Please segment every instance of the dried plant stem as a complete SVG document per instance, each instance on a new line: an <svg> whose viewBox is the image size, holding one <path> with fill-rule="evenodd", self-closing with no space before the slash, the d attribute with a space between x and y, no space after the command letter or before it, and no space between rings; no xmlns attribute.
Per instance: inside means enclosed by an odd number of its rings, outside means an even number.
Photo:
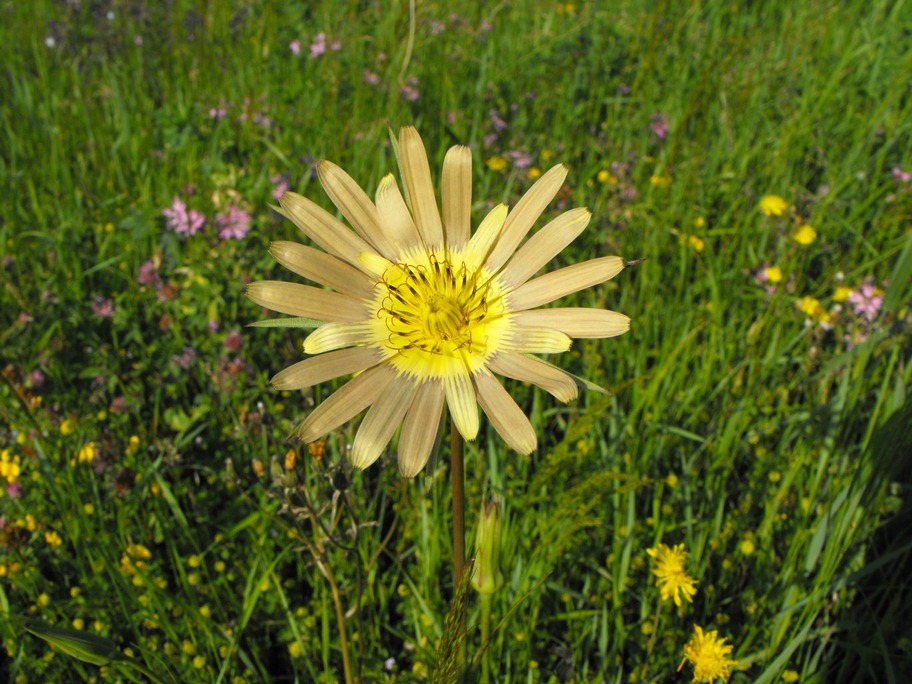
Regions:
<svg viewBox="0 0 912 684"><path fill-rule="evenodd" d="M350 659L349 646L345 624L345 612L342 606L339 590L332 571L328 564L327 565L317 558L316 563L321 572L327 580L330 586L339 629L340 644L343 661L343 665L346 684L354 684Z"/></svg>

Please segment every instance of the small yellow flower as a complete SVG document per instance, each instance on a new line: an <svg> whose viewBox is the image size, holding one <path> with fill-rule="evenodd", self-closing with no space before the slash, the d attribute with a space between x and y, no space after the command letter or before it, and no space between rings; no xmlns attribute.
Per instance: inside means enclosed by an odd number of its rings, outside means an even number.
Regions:
<svg viewBox="0 0 912 684"><path fill-rule="evenodd" d="M767 280L772 283L776 284L782 281L783 277L783 272L781 268L777 266L771 266L766 268L764 272Z"/></svg>
<svg viewBox="0 0 912 684"><path fill-rule="evenodd" d="M679 608L682 604L681 595L691 604L696 591L696 582L686 573L685 564L687 556L682 543L671 548L664 544L646 550L647 554L655 560L655 566L651 572L657 576L657 585L660 589L663 602L671 597Z"/></svg>
<svg viewBox="0 0 912 684"><path fill-rule="evenodd" d="M832 298L834 302L839 302L846 301L849 295L852 291L852 289L844 286L838 286L835 290Z"/></svg>
<svg viewBox="0 0 912 684"><path fill-rule="evenodd" d="M809 225L805 224L798 228L792 236L792 239L800 245L807 246L816 241L817 237L817 233L815 229Z"/></svg>
<svg viewBox="0 0 912 684"><path fill-rule="evenodd" d="M85 625L83 618L76 618L71 623L72 627L77 630L83 630Z"/></svg>
<svg viewBox="0 0 912 684"><path fill-rule="evenodd" d="M695 251L699 253L704 250L705 244L703 239L697 236L693 235L687 235L686 240L687 244Z"/></svg>
<svg viewBox="0 0 912 684"><path fill-rule="evenodd" d="M50 603L50 598L47 593L43 593L38 596L37 603L43 607L47 607Z"/></svg>
<svg viewBox="0 0 912 684"><path fill-rule="evenodd" d="M737 661L730 660L729 655L732 650L732 646L725 643L725 638L718 638L716 630L704 633L701 627L694 625L694 633L689 643L684 646L684 652L685 656L678 668L679 672L688 659L694 666L694 673L693 682L705 681L712 682L721 677L726 683L731 675L730 668L737 665Z"/></svg>
<svg viewBox="0 0 912 684"><path fill-rule="evenodd" d="M61 421L59 427L60 433L64 436L68 436L74 432L76 428L76 424L74 420L68 418Z"/></svg>
<svg viewBox="0 0 912 684"><path fill-rule="evenodd" d="M527 173L527 177L532 180L538 179L542 174L542 172L540 168L534 166L529 169Z"/></svg>
<svg viewBox="0 0 912 684"><path fill-rule="evenodd" d="M654 186L661 188L665 188L669 187L672 181L671 176L652 175L649 182Z"/></svg>
<svg viewBox="0 0 912 684"><path fill-rule="evenodd" d="M788 684L793 684L799 680L799 673L793 670L785 670L782 675L782 680Z"/></svg>
<svg viewBox="0 0 912 684"><path fill-rule="evenodd" d="M694 220L694 226L698 228L703 228L706 224L704 217L700 216Z"/></svg>
<svg viewBox="0 0 912 684"><path fill-rule="evenodd" d="M133 435L129 438L126 450L127 455L133 455L138 451L140 444L140 440L137 435Z"/></svg>
<svg viewBox="0 0 912 684"><path fill-rule="evenodd" d="M288 647L289 654L292 658L296 659L302 657L304 652L303 648L299 642L296 641L289 644Z"/></svg>
<svg viewBox="0 0 912 684"><path fill-rule="evenodd" d="M201 669L205 667L206 661L204 657L198 654L193 660L193 664L196 669Z"/></svg>
<svg viewBox="0 0 912 684"><path fill-rule="evenodd" d="M492 170L496 172L502 171L506 169L508 165L508 163L506 159L500 156L494 155L486 161L487 166Z"/></svg>
<svg viewBox="0 0 912 684"><path fill-rule="evenodd" d="M760 200L759 207L760 212L767 216L781 216L787 210L788 206L787 202L782 197L775 195L766 195Z"/></svg>
<svg viewBox="0 0 912 684"><path fill-rule="evenodd" d="M755 552L756 548L754 542L750 539L743 539L739 545L739 549L742 554L747 556L751 555Z"/></svg>
<svg viewBox="0 0 912 684"><path fill-rule="evenodd" d="M605 183L613 185L617 184L618 179L606 169L602 169L597 173L597 178L600 183Z"/></svg>
<svg viewBox="0 0 912 684"><path fill-rule="evenodd" d="M825 310L817 299L812 297L807 296L798 300L796 304L801 311L810 317L822 323L829 323L831 319L830 314Z"/></svg>
<svg viewBox="0 0 912 684"><path fill-rule="evenodd" d="M80 449L78 453L77 459L79 463L90 463L95 459L96 453L96 444L93 440L84 444Z"/></svg>
<svg viewBox="0 0 912 684"><path fill-rule="evenodd" d="M52 531L46 531L44 536L47 543L50 547L55 549L60 547L62 544L62 540L59 534L55 531L51 530Z"/></svg>

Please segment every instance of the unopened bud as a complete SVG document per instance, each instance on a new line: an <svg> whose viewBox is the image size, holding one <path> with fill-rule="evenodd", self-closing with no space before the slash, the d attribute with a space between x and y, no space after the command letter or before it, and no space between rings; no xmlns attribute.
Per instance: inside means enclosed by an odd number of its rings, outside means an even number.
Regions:
<svg viewBox="0 0 912 684"><path fill-rule="evenodd" d="M492 594L504 584L504 578L500 568L499 560L501 549L502 506L499 499L495 498L483 504L480 512L475 543L475 550L474 569L471 581L473 587L481 594Z"/></svg>

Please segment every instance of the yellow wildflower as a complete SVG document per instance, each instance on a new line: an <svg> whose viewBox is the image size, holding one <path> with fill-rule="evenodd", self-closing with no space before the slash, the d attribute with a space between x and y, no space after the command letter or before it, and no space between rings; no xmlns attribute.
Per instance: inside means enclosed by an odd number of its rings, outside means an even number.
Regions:
<svg viewBox="0 0 912 684"><path fill-rule="evenodd" d="M56 531L50 530L45 532L45 540L50 547L55 549L58 548L62 545L62 540L59 534Z"/></svg>
<svg viewBox="0 0 912 684"><path fill-rule="evenodd" d="M844 286L838 286L835 290L832 298L834 302L839 302L846 301L849 295L852 291L852 289Z"/></svg>
<svg viewBox="0 0 912 684"><path fill-rule="evenodd" d="M533 166L528 170L527 175L528 178L534 180L539 178L543 174L540 168Z"/></svg>
<svg viewBox="0 0 912 684"><path fill-rule="evenodd" d="M754 542L750 539L743 539L739 545L739 549L742 554L747 556L751 555L755 552L756 548Z"/></svg>
<svg viewBox="0 0 912 684"><path fill-rule="evenodd" d="M665 188L669 187L672 181L671 176L652 175L649 182L654 186L661 188Z"/></svg>
<svg viewBox="0 0 912 684"><path fill-rule="evenodd" d="M96 453L96 444L93 440L84 444L80 449L78 453L77 459L79 463L90 463L95 459Z"/></svg>
<svg viewBox="0 0 912 684"><path fill-rule="evenodd" d="M62 420L59 426L60 433L64 436L67 436L71 434L75 431L76 425L75 421L69 418Z"/></svg>
<svg viewBox="0 0 912 684"><path fill-rule="evenodd" d="M694 633L689 643L684 646L685 657L678 668L679 672L688 659L694 666L694 673L693 682L705 681L713 682L720 677L727 683L731 673L730 668L738 663L728 658L733 646L725 644L726 638L718 638L716 630L704 633L701 627L694 625Z"/></svg>
<svg viewBox="0 0 912 684"><path fill-rule="evenodd" d="M792 239L800 245L807 246L816 241L817 237L816 229L806 224L798 228L792 236Z"/></svg>
<svg viewBox="0 0 912 684"><path fill-rule="evenodd" d="M782 281L783 277L783 272L781 268L777 266L770 266L765 269L764 272L767 280L771 283L777 284Z"/></svg>
<svg viewBox="0 0 912 684"><path fill-rule="evenodd" d="M507 168L508 164L507 160L500 156L494 155L488 159L486 163L488 167L492 170L496 172L502 171Z"/></svg>
<svg viewBox="0 0 912 684"><path fill-rule="evenodd" d="M696 583L687 573L684 566L687 556L682 543L671 548L664 544L646 550L647 554L656 561L652 573L657 576L657 585L660 589L662 601L672 597L678 607L682 606L681 595L691 604L696 591Z"/></svg>
<svg viewBox="0 0 912 684"><path fill-rule="evenodd" d="M766 195L760 200L759 207L760 212L767 216L781 216L788 209L788 204L782 197L775 195Z"/></svg>
<svg viewBox="0 0 912 684"><path fill-rule="evenodd" d="M618 179L606 169L602 169L597 173L597 178L599 182L614 185L618 183Z"/></svg>
<svg viewBox="0 0 912 684"><path fill-rule="evenodd" d="M820 322L826 323L830 322L831 318L830 314L826 311L817 299L809 296L807 296L798 300L796 304L800 310L804 313Z"/></svg>
<svg viewBox="0 0 912 684"><path fill-rule="evenodd" d="M799 674L794 670L785 670L782 675L782 680L788 684L792 684L799 680Z"/></svg>

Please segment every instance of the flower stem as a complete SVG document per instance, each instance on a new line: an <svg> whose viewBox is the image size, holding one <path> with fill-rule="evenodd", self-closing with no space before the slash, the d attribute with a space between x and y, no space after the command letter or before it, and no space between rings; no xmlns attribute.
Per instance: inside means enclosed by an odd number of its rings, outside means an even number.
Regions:
<svg viewBox="0 0 912 684"><path fill-rule="evenodd" d="M462 579L465 561L464 473L464 462L462 438L455 425L451 424L451 432L453 515L453 522L454 574L455 586L459 585Z"/></svg>
<svg viewBox="0 0 912 684"><path fill-rule="evenodd" d="M452 486L454 570L454 591L458 591L463 578L465 563L465 517L464 513L465 497L463 440L454 423L451 424ZM460 659L464 672L467 659L467 651L465 643L466 629L465 612L463 611L459 629L461 638Z"/></svg>
<svg viewBox="0 0 912 684"><path fill-rule="evenodd" d="M487 646L490 638L491 607L492 599L492 594L480 594L481 606L481 642L483 646ZM482 657L482 663L481 684L490 684L490 648L485 648Z"/></svg>

